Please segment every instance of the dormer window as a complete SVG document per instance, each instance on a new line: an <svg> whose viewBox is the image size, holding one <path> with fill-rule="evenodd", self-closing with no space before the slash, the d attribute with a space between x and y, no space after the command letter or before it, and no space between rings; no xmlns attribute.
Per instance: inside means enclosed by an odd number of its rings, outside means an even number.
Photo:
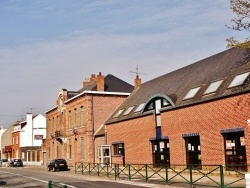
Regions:
<svg viewBox="0 0 250 188"><path fill-rule="evenodd" d="M245 72L247 73L240 74L235 77L232 81L228 87L229 88L230 88L242 85L248 76L249 76L250 72Z"/></svg>
<svg viewBox="0 0 250 188"><path fill-rule="evenodd" d="M114 118L118 118L116 117L120 116L120 114L125 110L123 109L119 110L113 117Z"/></svg>
<svg viewBox="0 0 250 188"><path fill-rule="evenodd" d="M217 80L219 81L215 81L211 83L204 93L204 95L216 92L217 90L224 80Z"/></svg>
<svg viewBox="0 0 250 188"><path fill-rule="evenodd" d="M129 107L126 111L125 111L123 115L127 115L133 110L134 106Z"/></svg>
<svg viewBox="0 0 250 188"><path fill-rule="evenodd" d="M193 88L189 91L183 99L184 100L188 99L192 99L197 93L201 87L199 86L200 87Z"/></svg>
<svg viewBox="0 0 250 188"><path fill-rule="evenodd" d="M159 95L153 96L152 98L148 100L148 103L147 101L145 108L144 106L143 112L154 110L155 110L155 113L158 114L160 113L160 109L164 108L165 107L174 106L174 104L170 98L161 94Z"/></svg>
<svg viewBox="0 0 250 188"><path fill-rule="evenodd" d="M144 103L140 104L135 110L134 113L139 112L141 111L145 104L146 103Z"/></svg>

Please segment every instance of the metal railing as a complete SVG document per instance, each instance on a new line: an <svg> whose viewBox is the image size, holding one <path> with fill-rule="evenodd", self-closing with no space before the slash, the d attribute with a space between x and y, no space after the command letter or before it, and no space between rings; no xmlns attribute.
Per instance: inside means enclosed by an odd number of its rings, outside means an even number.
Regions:
<svg viewBox="0 0 250 188"><path fill-rule="evenodd" d="M115 179L127 179L131 181L142 181L150 183L166 184L170 185L172 184L181 185L185 187L210 187L231 188L233 187L244 188L246 184L245 181L245 173L247 173L247 169L250 169L248 165L201 165L197 167L197 165L173 165L157 166L149 164L127 164L124 166L117 164L104 164L98 163L94 164L88 163L82 163L78 162L80 163L75 163L75 173L79 173L89 175L93 175L111 177Z"/></svg>
<svg viewBox="0 0 250 188"><path fill-rule="evenodd" d="M50 179L48 182L48 188L67 188L67 185L62 185L57 183L53 183Z"/></svg>
<svg viewBox="0 0 250 188"><path fill-rule="evenodd" d="M91 175L103 176L103 175L108 177L113 176L115 177L116 172L115 171L114 165L110 164L106 164L96 163L95 164L89 163L75 163L75 173L79 173Z"/></svg>

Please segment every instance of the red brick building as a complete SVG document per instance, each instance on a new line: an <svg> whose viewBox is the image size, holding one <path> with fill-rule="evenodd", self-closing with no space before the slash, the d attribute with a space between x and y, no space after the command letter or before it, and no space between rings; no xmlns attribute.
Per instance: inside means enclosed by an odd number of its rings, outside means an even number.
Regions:
<svg viewBox="0 0 250 188"><path fill-rule="evenodd" d="M46 112L47 134L47 138L43 144L43 152L44 164L47 164L50 159L57 158L64 158L68 160L69 165L73 165L77 162L88 162L93 163L97 162L102 163L110 162L109 146L106 146L105 131L104 123L122 102L127 98L134 88L134 87L129 84L110 74L104 77L100 72L96 77L93 73L89 81L84 81L81 89L77 91L70 91L63 89L58 93L57 98L56 106Z"/></svg>
<svg viewBox="0 0 250 188"><path fill-rule="evenodd" d="M129 164L152 164L156 165L171 164L197 164L201 165L216 164L247 164L250 160L250 52L248 49L239 49L233 48L220 53L154 79L142 84L135 90L131 94L118 108L105 124L107 132L107 143L111 146L112 156L112 163Z"/></svg>

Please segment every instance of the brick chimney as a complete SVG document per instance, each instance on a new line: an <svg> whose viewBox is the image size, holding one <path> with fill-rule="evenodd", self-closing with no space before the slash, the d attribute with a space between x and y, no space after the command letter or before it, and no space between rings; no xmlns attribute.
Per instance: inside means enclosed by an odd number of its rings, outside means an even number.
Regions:
<svg viewBox="0 0 250 188"><path fill-rule="evenodd" d="M96 79L95 74L91 74L90 81L90 83L94 81L96 81Z"/></svg>
<svg viewBox="0 0 250 188"><path fill-rule="evenodd" d="M141 84L141 80L137 74L136 77L134 81L134 89L138 88Z"/></svg>
<svg viewBox="0 0 250 188"><path fill-rule="evenodd" d="M104 91L104 77L101 73L100 71L98 76L97 74L97 91Z"/></svg>
<svg viewBox="0 0 250 188"><path fill-rule="evenodd" d="M96 78L95 74L91 74L91 75L90 79L85 79L85 81L83 83L83 88L87 87L88 85L97 80L97 76Z"/></svg>
<svg viewBox="0 0 250 188"><path fill-rule="evenodd" d="M83 88L87 87L90 83L90 80L89 79L85 79L85 81L83 81Z"/></svg>

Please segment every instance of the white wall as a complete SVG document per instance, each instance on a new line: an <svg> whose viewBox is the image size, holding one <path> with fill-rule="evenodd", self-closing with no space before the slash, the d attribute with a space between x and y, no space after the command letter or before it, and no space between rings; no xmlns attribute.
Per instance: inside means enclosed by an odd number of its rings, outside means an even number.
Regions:
<svg viewBox="0 0 250 188"><path fill-rule="evenodd" d="M46 137L46 118L43 116L41 115L36 116L33 120L33 138L34 138L33 142L33 146L41 146L42 144L42 139L45 139ZM36 137L38 138L38 134L41 139L35 139ZM40 137L41 136L43 137Z"/></svg>
<svg viewBox="0 0 250 188"><path fill-rule="evenodd" d="M42 144L42 138L46 138L46 118L40 114L33 118L32 119L32 114L27 114L27 122L26 126L24 126L20 132L20 147L37 146L41 146ZM42 136L40 140L35 139L35 137L38 135L42 135Z"/></svg>

